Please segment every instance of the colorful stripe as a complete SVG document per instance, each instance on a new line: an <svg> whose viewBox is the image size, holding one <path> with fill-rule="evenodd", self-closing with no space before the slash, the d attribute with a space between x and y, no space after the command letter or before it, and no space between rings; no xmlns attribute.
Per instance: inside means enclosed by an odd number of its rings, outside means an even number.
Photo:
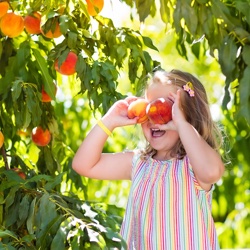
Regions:
<svg viewBox="0 0 250 250"><path fill-rule="evenodd" d="M195 178L194 174L187 157L182 160L175 159L167 161L160 161L150 158L146 161L142 161L138 155L135 155L133 162L131 191L128 200L127 208L121 230L121 234L127 242L129 250L216 250L220 249L218 243L214 223L211 214L211 208L212 190L208 192L202 190Z"/></svg>

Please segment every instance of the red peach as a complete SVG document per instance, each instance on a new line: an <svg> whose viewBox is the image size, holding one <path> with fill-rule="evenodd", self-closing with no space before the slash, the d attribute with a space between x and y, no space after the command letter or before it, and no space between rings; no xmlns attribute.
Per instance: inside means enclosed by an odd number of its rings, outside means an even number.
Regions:
<svg viewBox="0 0 250 250"><path fill-rule="evenodd" d="M32 141L38 146L44 146L48 145L51 139L51 135L48 129L43 130L43 128L39 126L34 128L33 127L32 134Z"/></svg>
<svg viewBox="0 0 250 250"><path fill-rule="evenodd" d="M42 102L51 102L52 100L52 99L47 93L44 89L44 86L42 86L42 93L41 91L42 95ZM55 87L54 93L56 96L57 91L57 87L58 86L54 85Z"/></svg>
<svg viewBox="0 0 250 250"><path fill-rule="evenodd" d="M24 18L24 22L25 30L30 34L40 34L41 32L40 26L41 20L41 14L37 12L33 12L33 13L28 15Z"/></svg>
<svg viewBox="0 0 250 250"><path fill-rule="evenodd" d="M149 103L146 109L146 113L149 119L155 124L165 124L172 120L172 107L173 103L170 100L162 98L159 98L153 101L154 102Z"/></svg>
<svg viewBox="0 0 250 250"><path fill-rule="evenodd" d="M55 70L64 75L71 75L75 73L76 72L75 68L78 58L78 56L73 52L69 52L64 62L59 67L58 62L58 58L55 62Z"/></svg>
<svg viewBox="0 0 250 250"><path fill-rule="evenodd" d="M26 175L21 169L17 168L15 168L11 169L18 174L21 178L25 180L26 179Z"/></svg>

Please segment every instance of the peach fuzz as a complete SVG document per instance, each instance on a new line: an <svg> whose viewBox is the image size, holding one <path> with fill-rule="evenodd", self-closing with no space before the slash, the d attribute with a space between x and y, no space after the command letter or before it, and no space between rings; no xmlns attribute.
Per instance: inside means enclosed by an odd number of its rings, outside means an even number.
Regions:
<svg viewBox="0 0 250 250"><path fill-rule="evenodd" d="M25 30L30 34L40 34L41 32L40 26L41 20L41 14L37 12L34 12L28 15L24 18L24 22Z"/></svg>
<svg viewBox="0 0 250 250"><path fill-rule="evenodd" d="M128 118L131 119L136 118L134 117L139 117L139 120L138 118L137 123L142 123L148 120L148 118L146 114L146 108L148 104L148 101L144 99L141 98L136 100L132 102L131 102L128 108Z"/></svg>

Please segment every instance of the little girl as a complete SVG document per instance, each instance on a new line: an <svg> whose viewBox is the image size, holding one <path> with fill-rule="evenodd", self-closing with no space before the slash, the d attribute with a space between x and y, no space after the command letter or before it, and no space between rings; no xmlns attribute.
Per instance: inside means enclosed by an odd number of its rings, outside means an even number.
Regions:
<svg viewBox="0 0 250 250"><path fill-rule="evenodd" d="M173 101L172 112L172 120L165 125L155 124L149 120L140 125L148 145L144 151L136 150L132 152L102 153L103 147L108 137L115 128L122 126L136 124L138 118L130 119L127 116L128 105L137 97L129 97L123 100L117 101L94 127L87 136L78 150L73 160L73 168L80 174L90 178L112 180L121 180L130 179L132 183L126 211L121 229L121 235L126 241L129 250L220 250L211 211L211 202L214 185L221 177L224 171L224 165L218 152L220 134L212 120L205 90L201 83L191 74L176 70L167 72L163 71L156 71L150 80L145 92L145 98L149 103L161 97Z"/></svg>

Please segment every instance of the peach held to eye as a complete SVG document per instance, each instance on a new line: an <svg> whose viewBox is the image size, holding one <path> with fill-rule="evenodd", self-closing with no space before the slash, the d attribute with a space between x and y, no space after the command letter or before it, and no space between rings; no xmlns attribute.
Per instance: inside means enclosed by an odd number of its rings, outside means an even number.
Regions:
<svg viewBox="0 0 250 250"><path fill-rule="evenodd" d="M133 118L138 116L139 118L137 122L138 123L142 123L149 119L155 124L165 124L172 120L172 107L173 103L169 99L159 98L149 103L144 99L138 99L130 104L128 110L128 118L132 119Z"/></svg>
<svg viewBox="0 0 250 250"><path fill-rule="evenodd" d="M172 107L173 103L170 100L162 98L159 98L154 101L148 104L147 108L146 109L146 113L151 122L152 122L155 124L165 124L172 120Z"/></svg>

